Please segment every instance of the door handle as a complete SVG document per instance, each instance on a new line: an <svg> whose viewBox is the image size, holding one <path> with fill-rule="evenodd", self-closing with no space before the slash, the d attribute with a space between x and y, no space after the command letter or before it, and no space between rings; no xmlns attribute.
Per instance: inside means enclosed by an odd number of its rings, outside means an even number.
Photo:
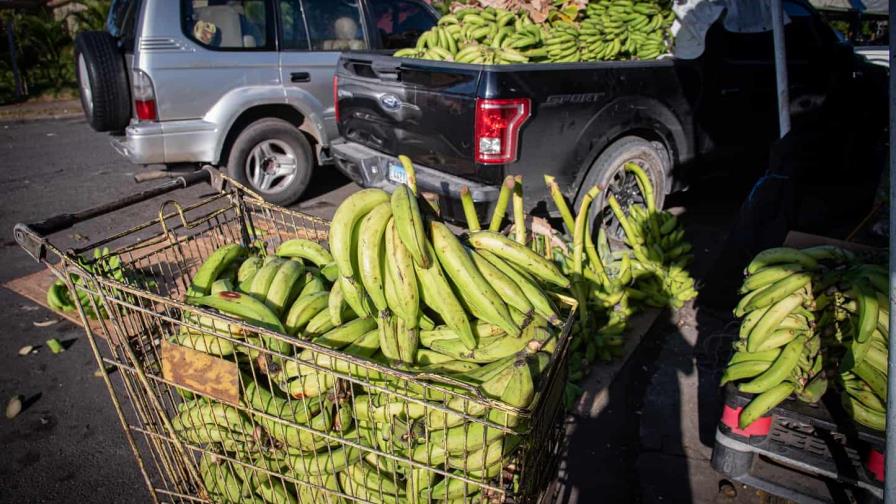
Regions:
<svg viewBox="0 0 896 504"><path fill-rule="evenodd" d="M305 83L310 82L311 78L309 72L290 72L290 78L291 82L296 83Z"/></svg>
<svg viewBox="0 0 896 504"><path fill-rule="evenodd" d="M397 81L400 79L400 67L396 65L378 65L374 63L371 68L375 75L382 80Z"/></svg>

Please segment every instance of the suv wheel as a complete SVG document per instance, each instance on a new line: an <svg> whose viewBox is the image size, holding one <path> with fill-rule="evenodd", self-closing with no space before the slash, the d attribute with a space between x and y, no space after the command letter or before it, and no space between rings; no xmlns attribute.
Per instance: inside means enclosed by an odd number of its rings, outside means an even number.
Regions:
<svg viewBox="0 0 896 504"><path fill-rule="evenodd" d="M261 195L265 200L278 205L287 206L296 202L307 188L313 168L313 159L311 146L303 134L293 125L281 119L269 118L254 122L241 132L235 141L228 157L227 172L231 177Z"/></svg>
<svg viewBox="0 0 896 504"><path fill-rule="evenodd" d="M131 111L129 85L123 57L119 51L115 40L109 33L98 31L88 31L79 33L75 42L75 57L76 73L82 106L87 121L94 130L101 132L123 130L128 124L131 117Z"/></svg>
<svg viewBox="0 0 896 504"><path fill-rule="evenodd" d="M670 158L663 145L635 136L627 136L619 139L606 148L595 161L586 177L576 202L576 208L580 205L582 198L587 190L597 183L602 189L589 210L589 218L595 231L601 226L605 227L608 237L615 247L622 245L625 238L624 233L606 201L607 194L613 194L623 208L636 204L644 204L644 198L633 175L623 168L629 162L636 163L644 169L653 184L656 207L662 209L665 197L667 179L666 175L669 171Z"/></svg>

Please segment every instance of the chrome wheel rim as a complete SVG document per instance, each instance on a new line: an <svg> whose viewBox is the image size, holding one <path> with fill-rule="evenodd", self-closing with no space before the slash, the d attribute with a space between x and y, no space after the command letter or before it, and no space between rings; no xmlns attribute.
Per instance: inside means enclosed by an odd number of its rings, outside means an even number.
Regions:
<svg viewBox="0 0 896 504"><path fill-rule="evenodd" d="M246 177L253 189L265 194L276 194L285 191L296 176L298 169L296 152L286 143L279 140L269 139L258 143L250 152L247 158L245 168Z"/></svg>
<svg viewBox="0 0 896 504"><path fill-rule="evenodd" d="M78 68L80 91L83 99L82 101L87 113L91 116L93 111L92 92L90 88L89 77L85 60L83 54L79 54L78 59Z"/></svg>

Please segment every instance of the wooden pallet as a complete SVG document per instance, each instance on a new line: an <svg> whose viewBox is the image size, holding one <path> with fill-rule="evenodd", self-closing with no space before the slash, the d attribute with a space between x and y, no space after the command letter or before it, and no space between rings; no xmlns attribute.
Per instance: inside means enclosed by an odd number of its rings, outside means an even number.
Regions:
<svg viewBox="0 0 896 504"><path fill-rule="evenodd" d="M2 286L52 311L55 315L63 318L79 326L83 326L82 321L77 311L65 312L58 312L50 308L46 298L48 289L56 281L57 277L48 269L44 269L37 272L11 280L4 284ZM103 334L97 321L91 321L91 329L98 334Z"/></svg>

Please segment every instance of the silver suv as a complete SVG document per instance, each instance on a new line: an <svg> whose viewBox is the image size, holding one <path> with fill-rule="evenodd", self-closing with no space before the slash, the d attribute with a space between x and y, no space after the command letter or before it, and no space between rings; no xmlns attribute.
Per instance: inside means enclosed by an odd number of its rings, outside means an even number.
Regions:
<svg viewBox="0 0 896 504"><path fill-rule="evenodd" d="M113 132L115 149L135 164L206 163L216 165L272 202L283 205L294 203L307 187L314 166L328 163L327 147L337 134L333 96L333 78L340 51L371 49L391 50L413 46L418 36L436 23L438 13L424 0L113 0L105 32L84 32L77 38L75 61L86 119L95 130Z"/></svg>

